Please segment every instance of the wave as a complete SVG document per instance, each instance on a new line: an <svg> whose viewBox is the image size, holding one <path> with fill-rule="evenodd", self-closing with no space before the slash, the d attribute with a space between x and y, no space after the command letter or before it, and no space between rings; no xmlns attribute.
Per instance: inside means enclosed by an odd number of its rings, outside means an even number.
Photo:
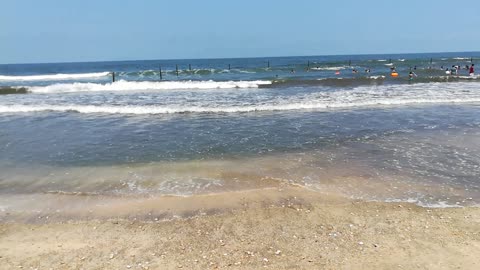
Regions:
<svg viewBox="0 0 480 270"><path fill-rule="evenodd" d="M377 76L373 76L367 77L370 79L377 80L381 79L385 79L387 77L383 75L379 75Z"/></svg>
<svg viewBox="0 0 480 270"><path fill-rule="evenodd" d="M262 85L261 88L280 87L307 86L320 86L343 87L352 86L369 85L373 85L382 84L386 78L386 76L380 75L379 76L359 77L347 78L343 77L331 78L324 78L309 80L279 80L273 81L272 85Z"/></svg>
<svg viewBox="0 0 480 270"><path fill-rule="evenodd" d="M66 80L81 79L94 78L98 78L108 76L112 73L110 72L99 72L97 73L91 73L69 74L64 74L38 75L18 76L14 76L0 75L0 81L35 81Z"/></svg>
<svg viewBox="0 0 480 270"><path fill-rule="evenodd" d="M99 105L85 104L40 104L36 103L11 105L0 105L0 113L21 113L53 111L58 112L73 112L89 114L177 114L200 113L241 113L271 111L312 110L347 109L353 108L372 107L406 106L424 104L480 104L480 92L477 83L458 82L456 83L421 83L413 85L384 85L374 86L366 85L353 88L333 91L318 91L311 93L260 100L254 98L242 101L238 101L235 97L228 99L213 100L209 98L193 103L182 101L164 105L139 104L123 103L126 105L112 104Z"/></svg>
<svg viewBox="0 0 480 270"><path fill-rule="evenodd" d="M406 72L394 80L385 75L325 78L313 79L287 79L268 81L269 80L246 81L176 81L126 81L122 80L112 83L101 84L99 83L60 83L44 86L6 86L0 89L0 94L23 93L62 93L85 92L99 92L106 91L110 92L127 91L168 90L186 90L250 88L294 87L301 86L320 86L345 87L366 85L397 84L428 83L431 82L450 82L471 81L480 79L480 75L470 76L438 76L416 77L413 81L409 81Z"/></svg>
<svg viewBox="0 0 480 270"><path fill-rule="evenodd" d="M326 70L331 71L342 70L346 68L345 66L338 66L336 67L313 67L309 69L314 70Z"/></svg>
<svg viewBox="0 0 480 270"><path fill-rule="evenodd" d="M59 84L37 87L30 87L29 91L33 93L57 93L80 92L119 91L131 91L154 90L169 90L192 89L223 89L246 88L257 88L262 85L267 85L273 83L270 81L194 81L164 81L160 82L146 81L142 82L130 81L125 81L121 80L116 82L104 84L94 83L81 83Z"/></svg>
<svg viewBox="0 0 480 270"><path fill-rule="evenodd" d="M320 86L343 87L367 85L377 85L386 83L391 84L406 84L436 82L448 82L475 81L480 79L480 75L470 76L457 75L429 76L421 76L417 77L412 81L408 79L406 71L393 81L389 76L381 75L369 76L337 77L313 79L294 79L294 78L274 80L236 81L196 81L192 80L184 81L130 81L120 80L113 83L105 83L107 84L85 82L63 83L59 83L43 86L4 86L0 87L0 94L27 93L59 93L82 92L98 92L107 91L111 92L126 91L167 90L212 89L258 88L286 87L305 86Z"/></svg>
<svg viewBox="0 0 480 270"><path fill-rule="evenodd" d="M257 72L247 70L235 69L236 72L248 74L253 74Z"/></svg>
<svg viewBox="0 0 480 270"><path fill-rule="evenodd" d="M154 115L159 114L177 114L200 113L246 113L250 112L275 111L312 110L345 109L351 108L410 105L421 104L471 104L480 102L480 97L467 99L461 98L442 98L438 99L430 98L424 98L420 99L411 97L411 99L392 99L376 100L357 102L339 102L335 103L325 102L313 102L301 103L262 105L219 107L206 107L157 106L142 106L138 105L120 106L73 105L50 105L46 106L28 105L0 105L0 113L20 113L43 112L74 112L88 114L121 114L144 115L150 114Z"/></svg>
<svg viewBox="0 0 480 270"><path fill-rule="evenodd" d="M263 68L253 68L247 69L233 68L229 69L225 68L224 69L208 68L193 68L191 69L179 69L178 74L184 76L206 76L218 74L232 73L243 74L241 73L249 74L253 74L264 71L266 70ZM115 73L121 78L124 77L136 77L143 78L147 77L154 78L158 78L160 71L158 70L142 70L144 71L118 72ZM177 73L177 70L173 69L165 69L161 71L163 75L171 75L175 76Z"/></svg>

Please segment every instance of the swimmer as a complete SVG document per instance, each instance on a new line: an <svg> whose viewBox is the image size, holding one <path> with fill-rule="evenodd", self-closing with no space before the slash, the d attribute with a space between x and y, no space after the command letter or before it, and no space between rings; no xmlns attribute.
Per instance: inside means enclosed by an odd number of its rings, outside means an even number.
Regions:
<svg viewBox="0 0 480 270"><path fill-rule="evenodd" d="M455 65L452 65L451 71L451 75L456 75L457 73L457 71Z"/></svg>
<svg viewBox="0 0 480 270"><path fill-rule="evenodd" d="M410 71L412 72L409 72L409 80L411 81L415 78L413 77L417 77L417 76L414 72Z"/></svg>

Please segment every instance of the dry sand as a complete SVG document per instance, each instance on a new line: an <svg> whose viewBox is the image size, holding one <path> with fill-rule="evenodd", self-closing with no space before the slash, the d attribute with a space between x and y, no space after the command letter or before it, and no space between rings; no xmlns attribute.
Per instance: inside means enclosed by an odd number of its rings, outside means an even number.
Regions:
<svg viewBox="0 0 480 270"><path fill-rule="evenodd" d="M47 219L45 214L27 217L13 213L4 214L0 228L0 269L7 269L265 269L480 269L480 208L464 208L430 209L404 203L385 203L354 201L293 187L282 189L269 189L187 197L169 197L117 202L112 201L99 207L89 206L88 211L52 216Z"/></svg>

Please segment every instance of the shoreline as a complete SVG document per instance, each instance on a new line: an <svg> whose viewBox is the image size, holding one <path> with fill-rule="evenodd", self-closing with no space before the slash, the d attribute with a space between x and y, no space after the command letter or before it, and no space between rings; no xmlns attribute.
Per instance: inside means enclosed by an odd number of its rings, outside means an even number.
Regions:
<svg viewBox="0 0 480 270"><path fill-rule="evenodd" d="M448 208L425 208L408 203L367 202L314 192L296 187L286 187L187 197L152 198L141 203L130 201L126 204L115 204L111 207L99 208L83 216L77 214L77 218L63 219L57 218L0 222L0 269L25 268L52 269L215 269L219 268L238 269L405 269L478 269L480 265L477 253L480 248L480 207ZM166 214L162 220L162 213L172 213L171 219Z"/></svg>

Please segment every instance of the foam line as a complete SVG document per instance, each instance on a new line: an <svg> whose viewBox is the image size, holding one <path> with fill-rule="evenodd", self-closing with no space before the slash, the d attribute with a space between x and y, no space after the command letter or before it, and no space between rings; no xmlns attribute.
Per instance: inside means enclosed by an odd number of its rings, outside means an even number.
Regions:
<svg viewBox="0 0 480 270"><path fill-rule="evenodd" d="M0 75L0 81L33 81L66 80L81 79L92 78L96 78L108 76L112 73L108 72L99 72L97 73L92 73L70 74L55 74L47 75L49 74L41 75L18 76L12 76Z"/></svg>
<svg viewBox="0 0 480 270"><path fill-rule="evenodd" d="M60 84L55 84L47 86L37 87L30 87L29 91L33 93L56 93L79 92L119 91L153 90L165 90L188 89L223 89L246 88L256 88L262 85L272 84L272 81L225 81L221 82L213 81L170 81L158 82L146 81L142 82L126 81L121 80L113 83L102 84L96 83L82 83Z"/></svg>

